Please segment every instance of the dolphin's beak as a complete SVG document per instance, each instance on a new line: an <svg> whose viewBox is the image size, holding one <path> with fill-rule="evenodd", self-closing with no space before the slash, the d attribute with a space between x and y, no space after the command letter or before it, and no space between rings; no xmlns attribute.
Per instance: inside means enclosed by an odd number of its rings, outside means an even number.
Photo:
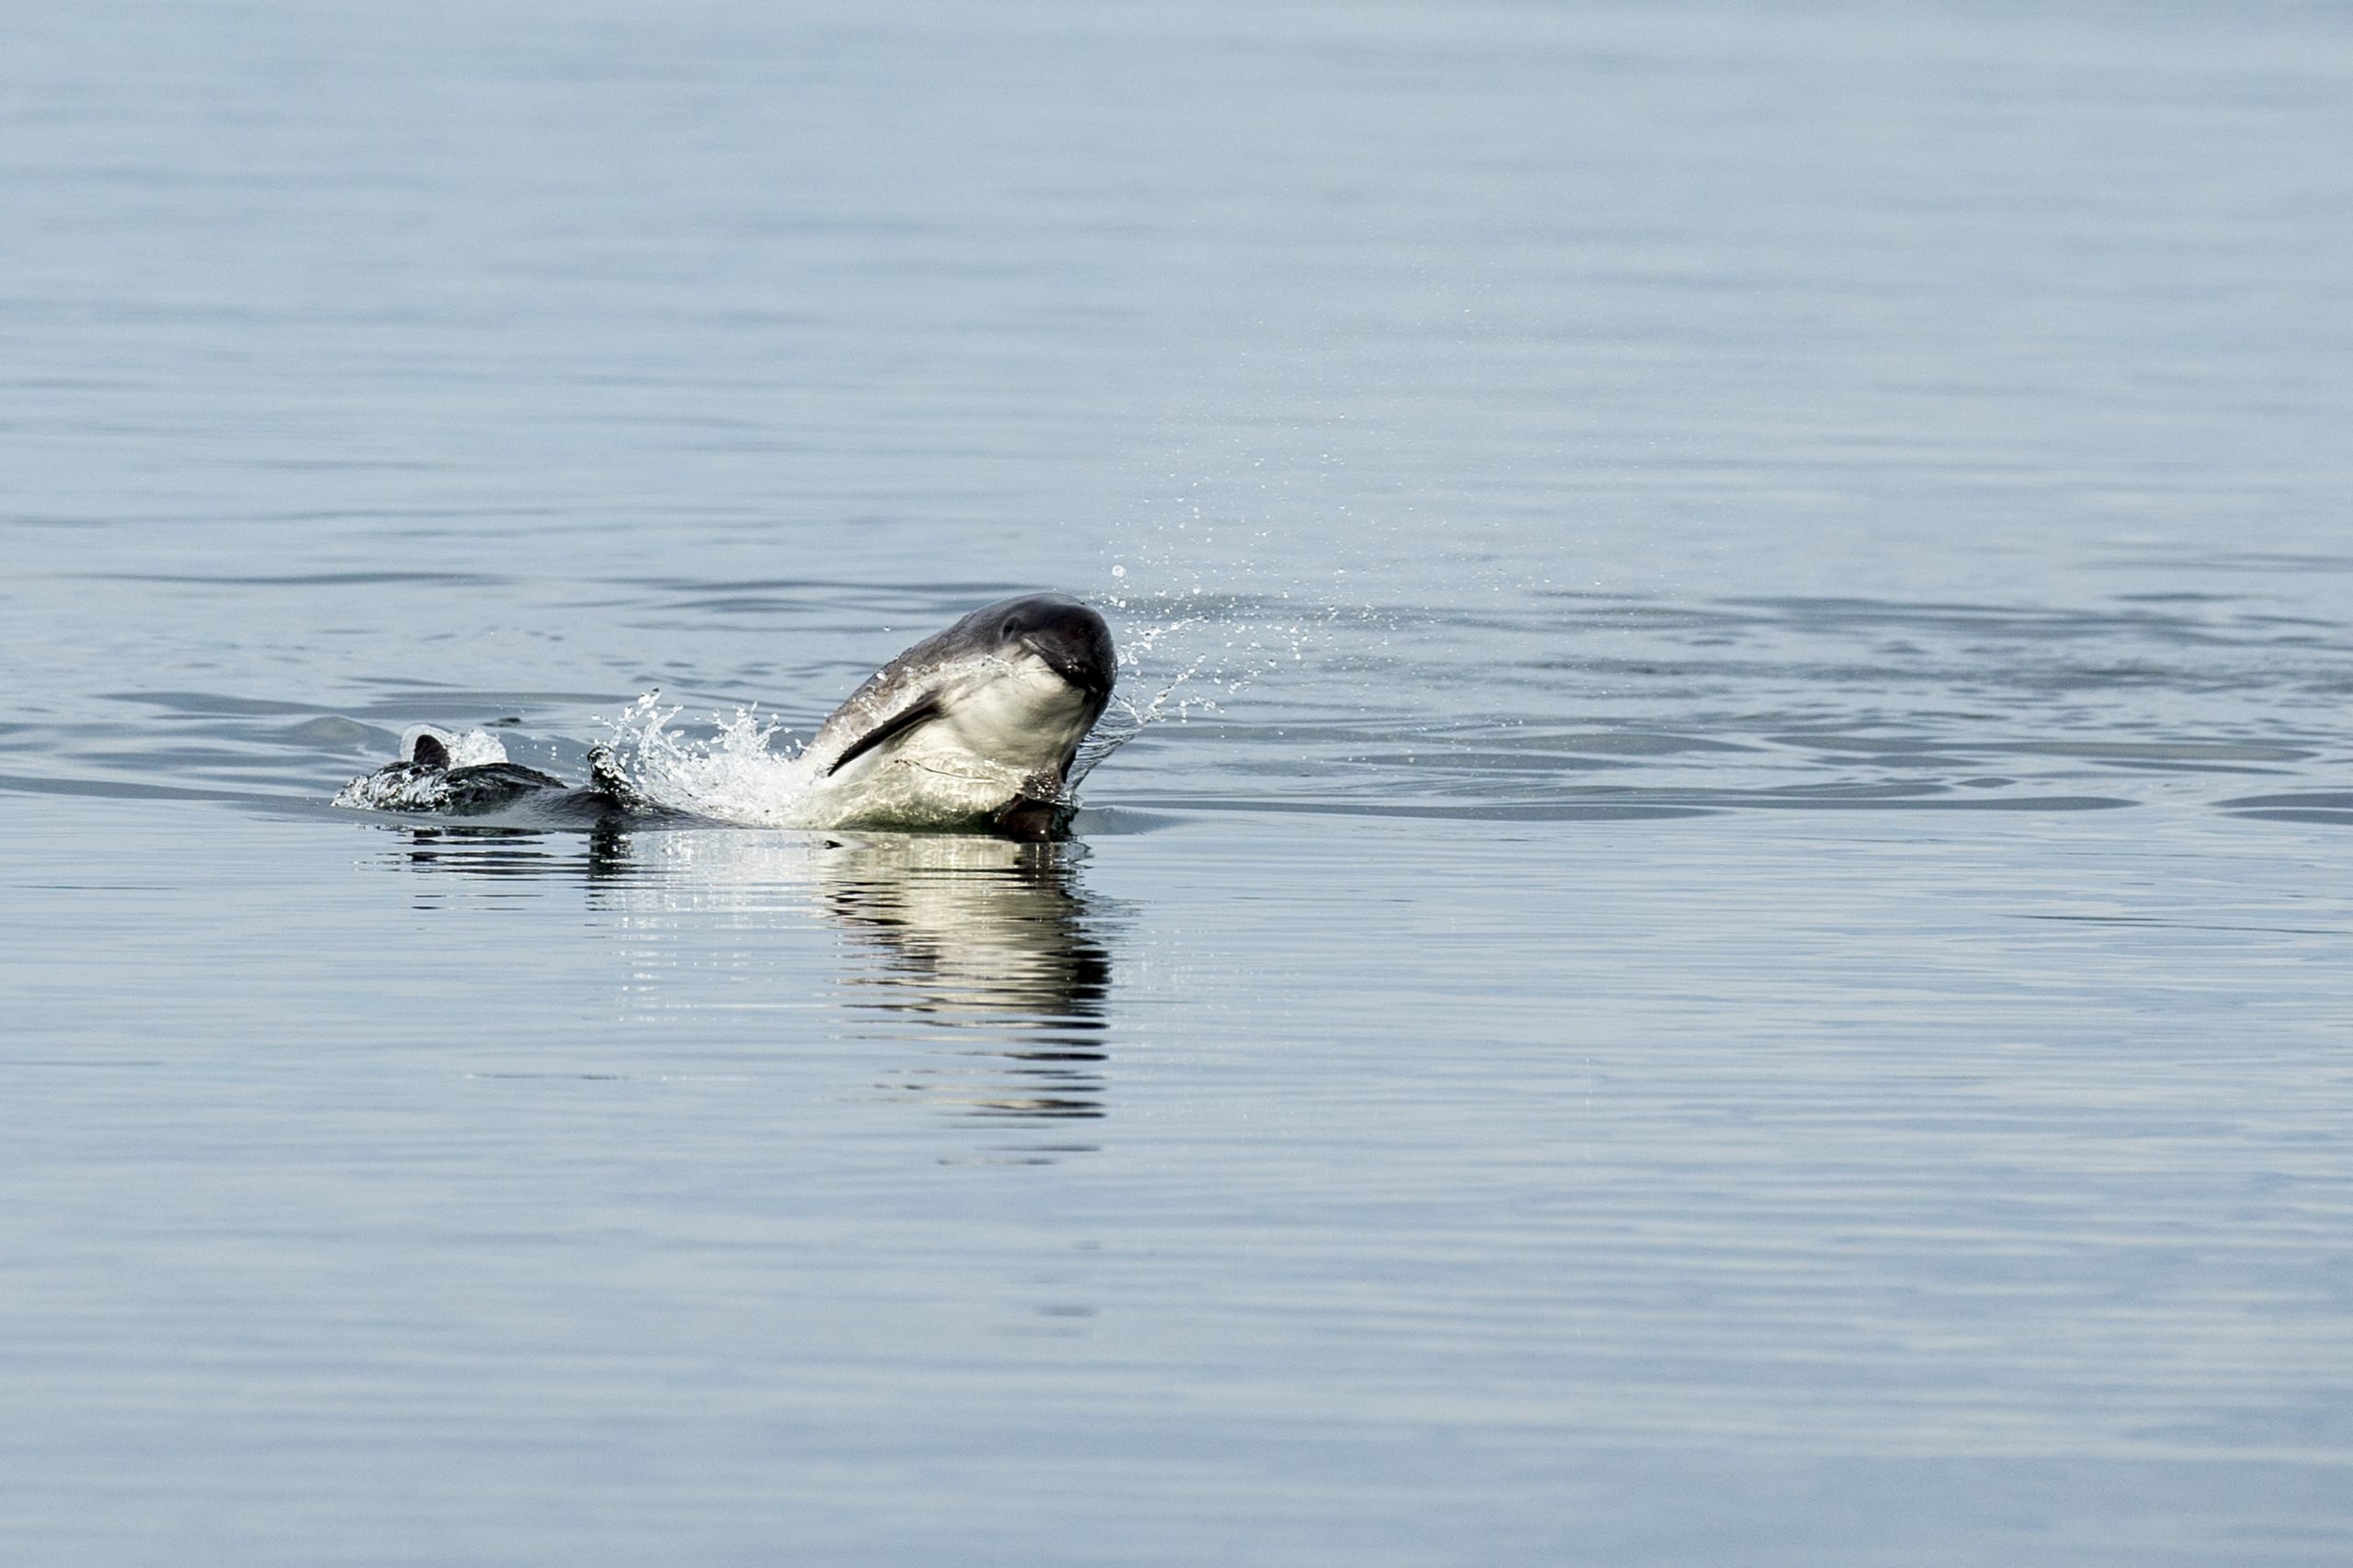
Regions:
<svg viewBox="0 0 2353 1568"><path fill-rule="evenodd" d="M1026 634L1020 640L1023 646L1038 655L1045 664L1068 683L1092 697L1108 697L1111 684L1107 672L1089 660L1081 650L1074 648L1062 640L1048 641Z"/></svg>

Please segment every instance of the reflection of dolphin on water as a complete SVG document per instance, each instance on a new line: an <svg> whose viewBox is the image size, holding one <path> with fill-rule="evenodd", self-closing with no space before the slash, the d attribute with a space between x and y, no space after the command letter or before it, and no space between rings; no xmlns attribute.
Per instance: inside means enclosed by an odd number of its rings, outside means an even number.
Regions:
<svg viewBox="0 0 2353 1568"><path fill-rule="evenodd" d="M1081 878L1086 846L975 835L862 833L562 832L470 822L416 824L392 862L412 872L492 881L577 881L637 960L717 928L739 931L746 922L795 930L813 906L838 936L835 1002L844 1038L880 1043L887 1092L998 1121L1060 1123L1104 1115L1118 907L1087 892ZM632 960L630 997L674 1023L699 1006L709 973L691 965ZM755 943L729 972L739 978L771 953L779 975L798 988L793 944Z"/></svg>
<svg viewBox="0 0 2353 1568"><path fill-rule="evenodd" d="M893 835L833 840L818 861L818 897L855 946L881 961L843 974L851 1009L873 1012L881 1035L938 1043L946 1028L957 1048L905 1072L903 1087L929 1101L957 1104L978 1115L1020 1120L1088 1119L1103 1115L1105 1042L1112 966L1100 913L1079 889L1075 873L1083 846L984 838Z"/></svg>
<svg viewBox="0 0 2353 1568"><path fill-rule="evenodd" d="M888 959L890 993L878 1005L947 1018L1015 1018L1082 1029L1098 1028L1110 977L1108 953L1085 931L1084 906L1072 881L1074 846L984 839L904 838L891 836L831 841L818 862L820 898L830 915L864 947Z"/></svg>
<svg viewBox="0 0 2353 1568"><path fill-rule="evenodd" d="M1097 612L1065 596L1040 594L1007 599L981 608L905 651L866 682L824 722L801 757L796 825L821 827L945 827L986 829L1019 837L1051 837L1071 816L1070 777L1078 747L1108 706L1118 663L1108 630ZM656 801L635 783L608 748L591 753L591 782L584 790L509 760L488 736L454 736L422 726L405 738L401 759L346 787L337 804L461 816L506 813L544 822L596 823L695 812Z"/></svg>

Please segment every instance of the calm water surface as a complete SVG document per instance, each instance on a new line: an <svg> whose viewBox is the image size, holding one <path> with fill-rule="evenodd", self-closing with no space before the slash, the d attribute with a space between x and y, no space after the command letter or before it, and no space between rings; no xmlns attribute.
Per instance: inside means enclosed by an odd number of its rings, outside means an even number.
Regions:
<svg viewBox="0 0 2353 1568"><path fill-rule="evenodd" d="M2353 1551L2353 24L2336 7L1083 6L118 6L19 17L0 63L0 786L13 825L1 857L0 1542L40 1563L2342 1563ZM1111 617L1143 728L1093 775L1074 842L699 830L550 835L333 812L324 801L416 722L494 728L517 759L566 771L653 687L697 735L751 703L803 733L884 657L989 596L1040 585L1085 593Z"/></svg>

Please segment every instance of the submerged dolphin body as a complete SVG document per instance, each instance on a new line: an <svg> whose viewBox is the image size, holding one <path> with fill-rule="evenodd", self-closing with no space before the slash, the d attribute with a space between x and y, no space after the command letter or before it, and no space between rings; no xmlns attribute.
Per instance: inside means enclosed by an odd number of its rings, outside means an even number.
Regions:
<svg viewBox="0 0 2353 1568"><path fill-rule="evenodd" d="M980 827L1020 837L1051 836L1068 824L1070 772L1080 744L1106 710L1118 665L1108 629L1097 611L1064 595L1039 594L1009 598L979 609L904 652L858 688L822 725L799 760L810 781L802 814L812 827ZM496 812L582 823L663 813L602 747L591 755L591 785L575 790L548 774L505 760L467 765L438 732L412 732L400 760L347 786L336 802L390 810L474 816Z"/></svg>

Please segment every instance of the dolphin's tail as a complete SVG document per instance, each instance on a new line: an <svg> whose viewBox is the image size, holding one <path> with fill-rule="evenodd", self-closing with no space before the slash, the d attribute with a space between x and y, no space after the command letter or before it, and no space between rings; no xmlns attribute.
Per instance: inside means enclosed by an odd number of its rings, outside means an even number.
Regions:
<svg viewBox="0 0 2353 1568"><path fill-rule="evenodd" d="M658 803L630 779L610 746L600 743L591 749L588 759L591 790L608 798L620 809L634 812L653 812L659 809Z"/></svg>

